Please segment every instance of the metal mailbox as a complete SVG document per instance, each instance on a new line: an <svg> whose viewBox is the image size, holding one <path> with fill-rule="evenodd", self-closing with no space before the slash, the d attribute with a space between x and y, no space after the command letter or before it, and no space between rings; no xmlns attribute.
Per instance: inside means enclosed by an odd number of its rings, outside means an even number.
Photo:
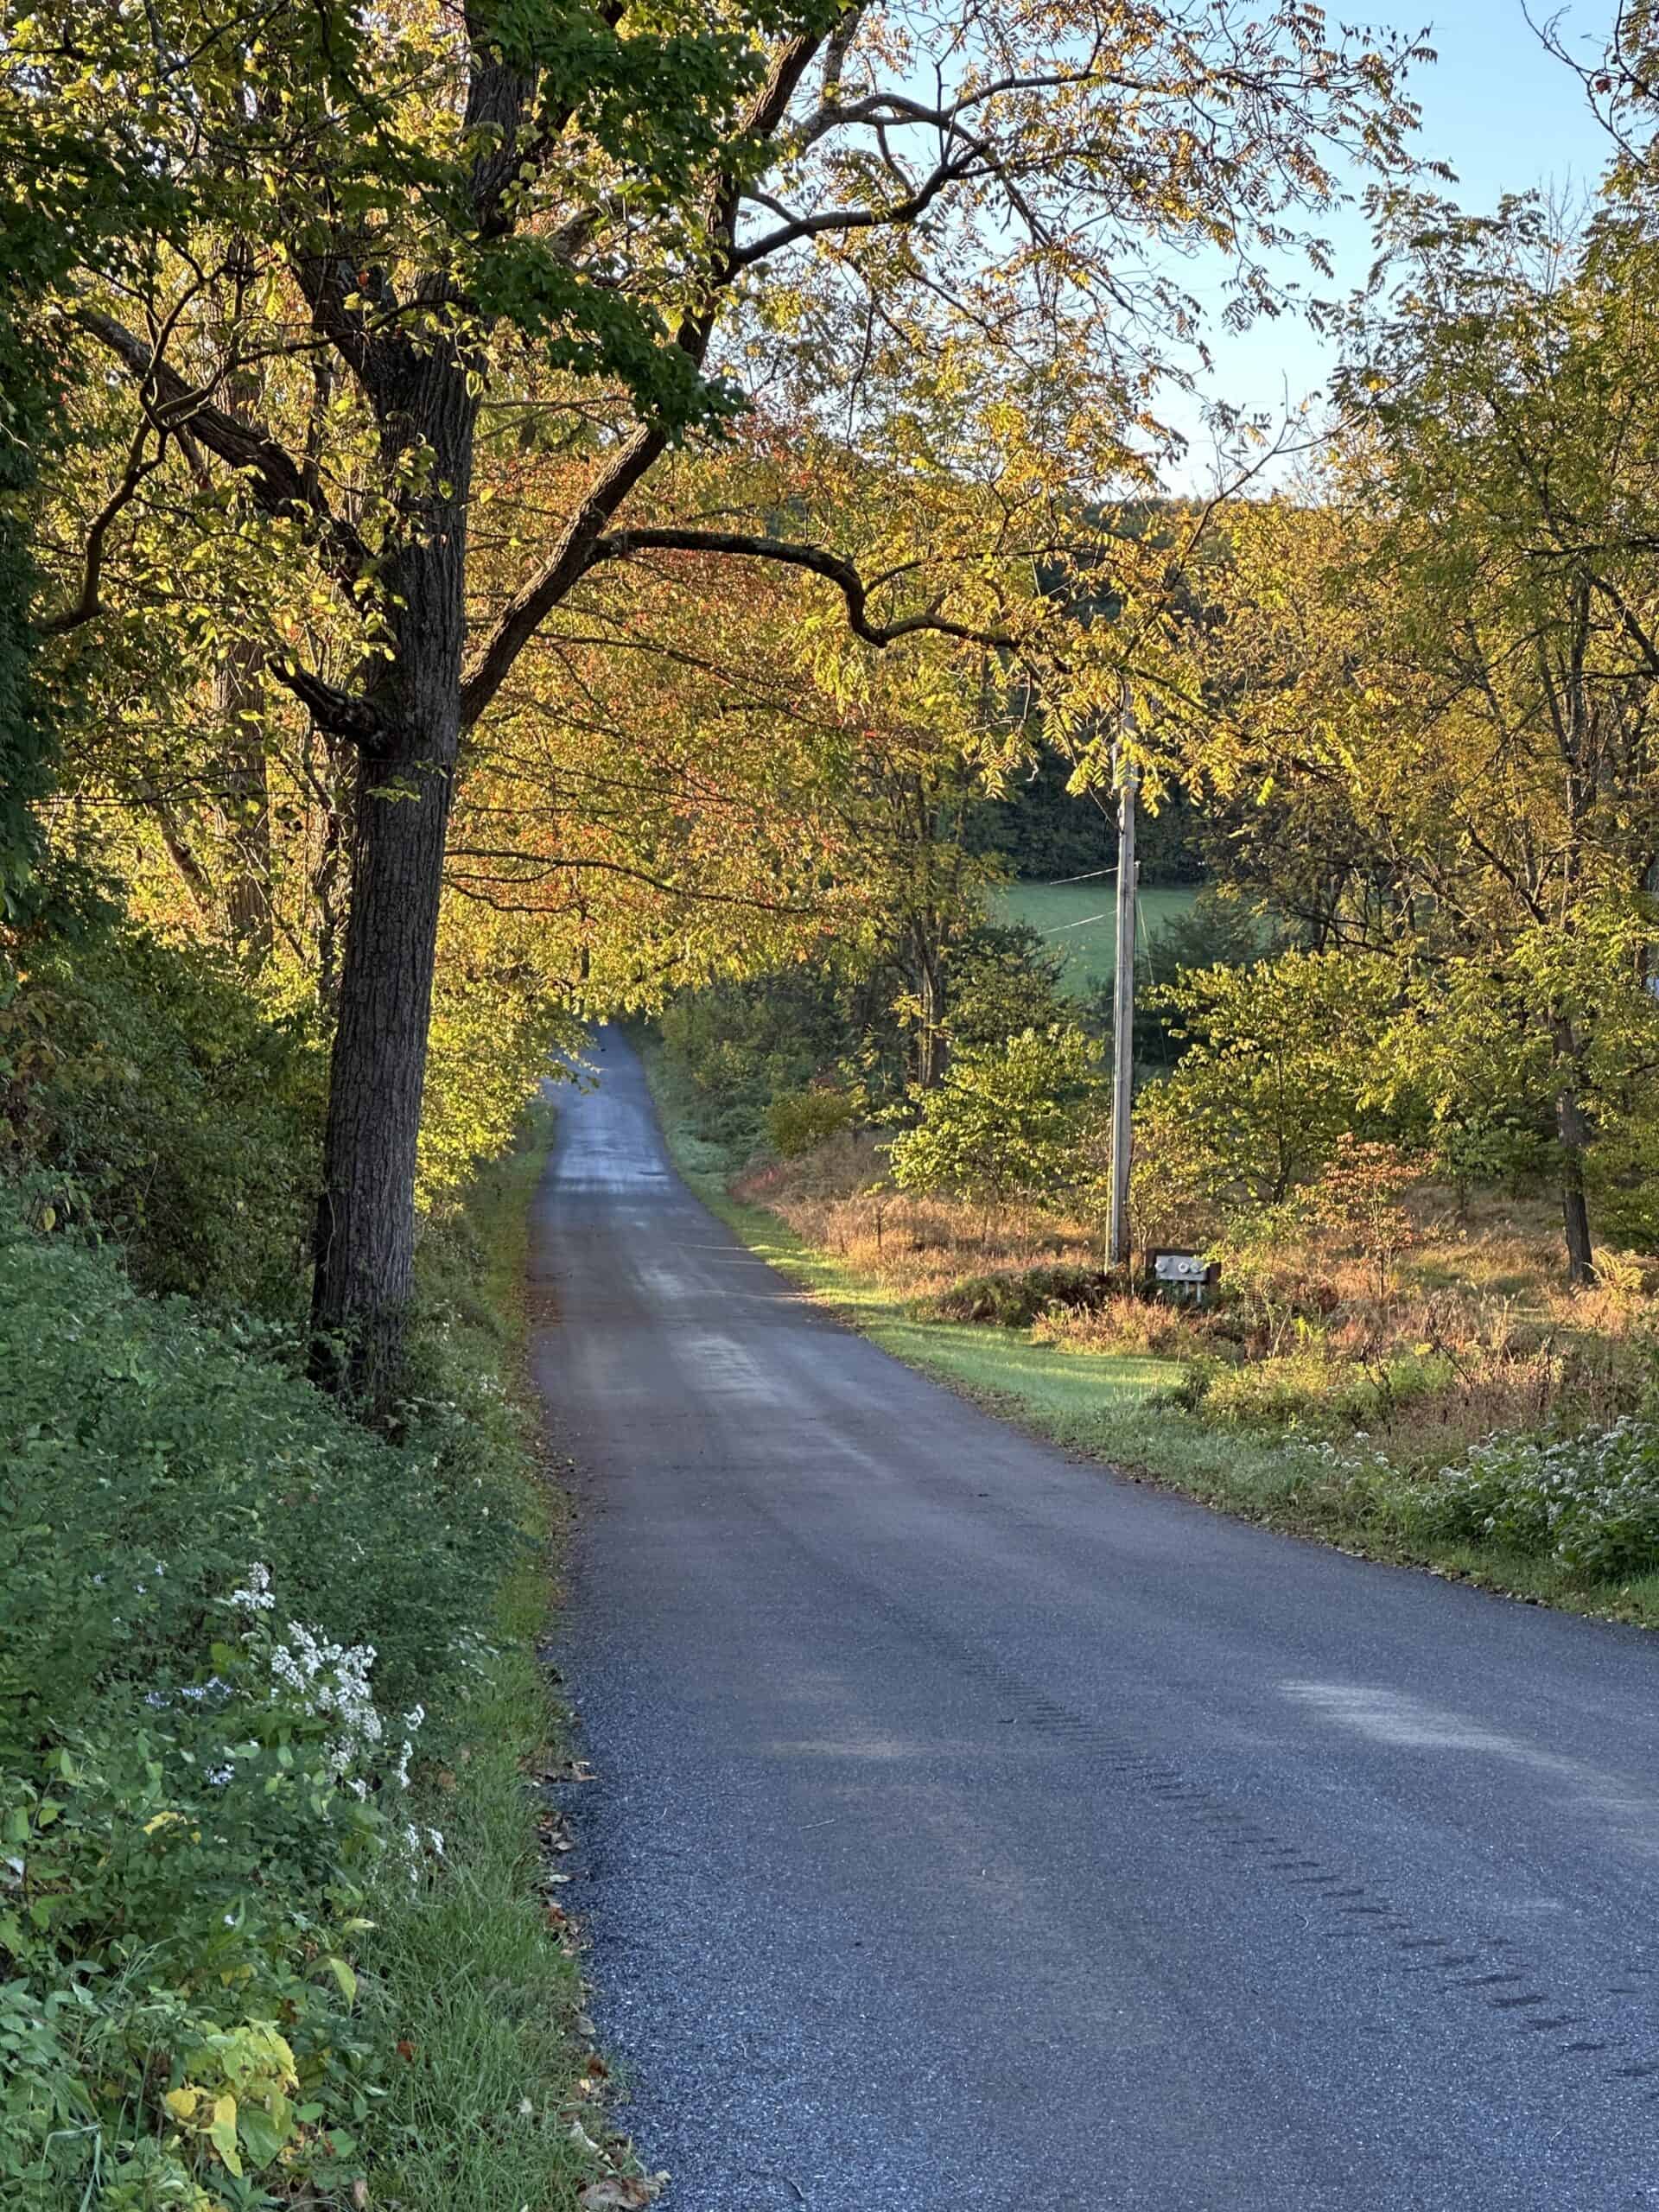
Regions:
<svg viewBox="0 0 1659 2212"><path fill-rule="evenodd" d="M1207 1260L1202 1253L1165 1248L1154 1248L1146 1254L1147 1286L1159 1294L1188 1298L1199 1304L1220 1283L1220 1265Z"/></svg>

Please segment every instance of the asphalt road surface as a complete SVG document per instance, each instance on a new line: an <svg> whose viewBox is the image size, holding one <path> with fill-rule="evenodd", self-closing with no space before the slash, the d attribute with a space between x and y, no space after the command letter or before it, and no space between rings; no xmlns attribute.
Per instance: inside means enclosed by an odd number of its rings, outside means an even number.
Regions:
<svg viewBox="0 0 1659 2212"><path fill-rule="evenodd" d="M581 1840L570 1897L588 1923L601 2031L632 2081L621 2118L683 2212L1029 2212L1056 2206L1098 2212L1592 2212L1659 2204L1659 1646L1640 1634L1554 1615L1261 1532L1126 1484L995 1421L819 1315L693 1201L669 1167L637 1059L607 1035L598 1091L563 1096L562 1137L538 1204L539 1373L556 1427L579 1459L582 1513L567 1656L596 1782L569 1789Z"/></svg>

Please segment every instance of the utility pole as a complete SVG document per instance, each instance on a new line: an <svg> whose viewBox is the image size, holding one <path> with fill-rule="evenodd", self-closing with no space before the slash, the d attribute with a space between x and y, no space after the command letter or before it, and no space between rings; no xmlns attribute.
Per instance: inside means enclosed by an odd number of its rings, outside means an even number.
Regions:
<svg viewBox="0 0 1659 2212"><path fill-rule="evenodd" d="M1119 825L1113 1040L1114 1065L1111 1135L1111 1198L1109 1227L1109 1265L1127 1270L1130 1262L1129 1178L1134 1059L1133 1036L1138 864L1135 859L1135 807L1139 772L1118 746L1113 748L1114 781L1119 798Z"/></svg>

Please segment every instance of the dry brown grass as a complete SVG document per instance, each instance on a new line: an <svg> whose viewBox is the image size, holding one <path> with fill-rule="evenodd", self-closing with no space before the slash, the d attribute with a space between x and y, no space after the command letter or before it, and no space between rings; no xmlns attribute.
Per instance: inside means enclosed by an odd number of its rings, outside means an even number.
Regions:
<svg viewBox="0 0 1659 2212"><path fill-rule="evenodd" d="M1659 1370L1659 1262L1605 1254L1601 1283L1576 1294L1567 1281L1557 1215L1543 1200L1483 1196L1460 1210L1444 1189L1423 1184L1408 1195L1414 1238L1379 1297L1375 1263L1326 1225L1310 1221L1224 1261L1224 1299L1202 1313L1122 1295L1089 1313L1052 1311L1035 1323L1034 1338L1063 1349L1163 1354L1217 1374L1216 1410L1236 1397L1241 1420L1368 1431L1402 1462L1442 1460L1495 1430L1612 1419L1640 1401ZM906 1198L886 1185L883 1148L869 1134L842 1135L804 1160L748 1173L734 1195L772 1211L806 1243L841 1260L895 1296L923 1305L965 1277L1055 1263L1098 1267L1100 1246L1088 1223L1039 1209L1008 1210L988 1219L962 1204Z"/></svg>
<svg viewBox="0 0 1659 2212"><path fill-rule="evenodd" d="M919 1199L895 1192L886 1182L885 1150L868 1133L842 1135L803 1159L746 1173L731 1186L735 1198L771 1210L806 1243L838 1258L902 1299L921 1300L935 1295L965 1276L1057 1262L1089 1267L1100 1265L1100 1243L1086 1224L1035 1208L1005 1209L989 1216L951 1201Z"/></svg>

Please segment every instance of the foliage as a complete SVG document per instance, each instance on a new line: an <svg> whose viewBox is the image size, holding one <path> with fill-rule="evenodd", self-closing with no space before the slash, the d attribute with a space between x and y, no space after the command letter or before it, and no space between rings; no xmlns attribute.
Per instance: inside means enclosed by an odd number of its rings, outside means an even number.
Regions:
<svg viewBox="0 0 1659 2212"><path fill-rule="evenodd" d="M1217 969L1247 969L1283 947L1274 943L1274 932L1242 900L1206 885L1187 911L1150 931L1137 962L1134 1042L1136 1066L1167 1066L1179 1056L1175 993L1185 975ZM1100 986L1088 1002L1085 1019L1103 1038L1110 1034L1113 1017L1113 989L1109 983Z"/></svg>
<svg viewBox="0 0 1659 2212"><path fill-rule="evenodd" d="M528 1545L523 1428L504 1390L501 1298L520 1278L528 1150L436 1218L422 1251L425 1304L395 1439L371 1435L283 1370L281 1335L243 1318L210 1327L182 1305L138 1295L111 1252L26 1229L15 1196L0 1190L0 1811L8 1837L1 1874L0 2194L24 2212L86 2202L125 2212L299 2200L347 2207L359 2182L416 2209L569 2202L606 2170L569 2137L571 2083L588 2056L572 2034L581 1982L524 1879L535 1820L520 1770L551 1725L531 1645L542 1627L546 1590Z"/></svg>
<svg viewBox="0 0 1659 2212"><path fill-rule="evenodd" d="M766 1141L782 1158L796 1157L798 1102L807 1097L826 1137L853 1117L823 1103L841 1096L879 1117L899 1107L918 1053L918 909L912 889L899 912L882 912L878 902L885 879L876 876L866 887L867 909L858 925L827 944L820 959L678 992L663 1010L658 1026L676 1090L700 1139L724 1151L733 1169L746 1163ZM1023 1029L1063 1022L1068 1008L1058 986L1058 966L1031 929L986 923L970 884L955 912L936 907L925 950L935 1048L1000 1047Z"/></svg>
<svg viewBox="0 0 1659 2212"><path fill-rule="evenodd" d="M1195 1366L1184 1389L1184 1399L1208 1421L1223 1427L1268 1430L1312 1427L1316 1433L1328 1427L1366 1429L1382 1424L1414 1400L1428 1399L1446 1386L1449 1370L1445 1360L1404 1351L1368 1365L1335 1357L1320 1343L1310 1343L1301 1348L1246 1362Z"/></svg>
<svg viewBox="0 0 1659 2212"><path fill-rule="evenodd" d="M1396 1260L1415 1243L1418 1232L1412 1217L1401 1202L1403 1194L1421 1179L1421 1166L1402 1157L1395 1147L1382 1141L1358 1140L1344 1130L1319 1178L1312 1199L1319 1215L1347 1235L1374 1269L1377 1299L1387 1298Z"/></svg>
<svg viewBox="0 0 1659 2212"><path fill-rule="evenodd" d="M1029 925L983 923L966 932L947 955L944 1025L953 1048L1001 1047L1026 1029L1043 1030L1066 1021L1072 1012L1061 985L1063 957L1046 945L1039 933Z"/></svg>
<svg viewBox="0 0 1659 2212"><path fill-rule="evenodd" d="M1093 788L1073 791L1070 765L1052 752L1045 750L1025 772L975 809L968 824L968 841L975 850L992 851L1003 858L1014 879L1034 881L1111 871L1116 863L1117 826L1109 798ZM1156 812L1143 809L1137 824L1137 853L1143 886L1185 884L1201 880L1205 867L1197 846L1194 810L1188 794L1177 784L1168 790Z"/></svg>
<svg viewBox="0 0 1659 2212"><path fill-rule="evenodd" d="M985 1207L1056 1192L1074 1178L1086 1119L1098 1085L1096 1045L1074 1025L1056 1025L1041 1031L1028 1028L1000 1046L968 1047L955 1053L938 1089L917 1095L918 1124L895 1139L891 1152L893 1179L901 1191L956 1193Z"/></svg>
<svg viewBox="0 0 1659 2212"><path fill-rule="evenodd" d="M989 1323L1006 1327L1029 1326L1052 1309L1087 1313L1103 1305L1110 1290L1110 1278L1098 1270L1064 1263L968 1277L952 1283L928 1301L931 1311L941 1320Z"/></svg>
<svg viewBox="0 0 1659 2212"><path fill-rule="evenodd" d="M1645 1253L1659 1252L1659 1119L1630 1117L1604 1132L1588 1155L1587 1169L1592 1215L1610 1243ZM1605 1277L1611 1255L1605 1251L1598 1255L1598 1274Z"/></svg>
<svg viewBox="0 0 1659 2212"><path fill-rule="evenodd" d="M121 1240L142 1287L293 1315L303 1274L325 1074L314 1021L262 1007L227 958L210 950L168 945L112 918L68 938L39 927L20 944L21 977L0 987L0 1136L14 1168L35 1170L40 1204L55 1221L75 1220Z"/></svg>
<svg viewBox="0 0 1659 2212"><path fill-rule="evenodd" d="M766 1128L772 1147L782 1160L799 1158L831 1136L853 1126L859 1117L859 1102L853 1094L825 1086L776 1093L767 1109Z"/></svg>
<svg viewBox="0 0 1659 2212"><path fill-rule="evenodd" d="M1652 1572L1659 1563L1659 1430L1651 1419L1631 1415L1606 1428L1554 1442L1528 1435L1498 1438L1472 1448L1460 1465L1449 1469L1418 1509L1423 1524L1457 1535L1480 1537L1522 1552L1550 1552L1565 1566L1586 1578L1610 1580Z"/></svg>
<svg viewBox="0 0 1659 2212"><path fill-rule="evenodd" d="M1616 199L1576 238L1536 201L1511 201L1483 219L1402 190L1380 204L1378 271L1350 314L1339 389L1344 411L1323 467L1289 499L1261 502L1230 520L1217 657L1230 708L1185 762L1236 808L1235 869L1321 945L1346 945L1394 964L1402 1010L1377 1055L1380 1086L1415 1092L1420 1132L1459 1180L1551 1166L1561 1189L1570 1269L1582 1284L1593 1274L1586 1187L1595 1143L1649 1117L1659 1009L1651 993L1656 683L1655 582L1648 549L1659 503L1659 421L1653 414L1659 318L1649 213Z"/></svg>
<svg viewBox="0 0 1659 2212"><path fill-rule="evenodd" d="M1375 1084L1374 1052L1387 1027L1398 983L1388 962L1357 955L1293 951L1251 967L1190 971L1162 995L1183 1053L1174 1071L1158 1088L1158 1109L1162 1126L1184 1125L1203 1180L1218 1200L1277 1203L1319 1172L1344 1134L1363 1127Z"/></svg>
<svg viewBox="0 0 1659 2212"><path fill-rule="evenodd" d="M353 1957L391 1859L419 1873L400 1785L424 1700L443 1707L448 1729L467 1694L466 1643L486 1629L491 1593L518 1545L516 1497L481 1444L495 1419L486 1402L410 1404L396 1446L346 1421L277 1364L252 1323L209 1329L177 1302L152 1303L130 1288L113 1256L28 1230L9 1195L0 1209L0 1776L9 1850L0 1916L16 2042L7 2045L9 2201L52 2209L97 2173L113 2203L193 2203L198 2183L222 2199L238 2165L298 2185L315 2166L349 2174L390 2057L353 2016Z"/></svg>
<svg viewBox="0 0 1659 2212"><path fill-rule="evenodd" d="M452 1173L443 1141L416 1152L432 964L462 944L508 998L553 976L589 1007L641 1008L674 982L777 962L811 895L861 871L823 809L789 835L793 759L778 755L779 664L820 702L830 751L881 723L880 655L896 647L918 739L950 732L961 789L1001 780L1043 732L1081 757L1135 654L1134 683L1181 696L1173 587L1198 518L1154 506L1159 464L1184 449L1149 401L1197 344L1201 309L1171 273L1198 240L1227 252L1229 318L1281 310L1341 158L1387 168L1414 118L1402 86L1419 42L1325 29L1295 0L1242 22L1228 0L1067 4L962 21L931 1L733 0L713 10L677 0L624 21L588 0L454 8L274 0L252 26L184 0L136 9L50 7L18 18L0 60L0 143L16 162L16 201L48 230L94 161L166 181L111 232L59 224L66 254L42 275L74 431L36 499L54 681L76 704L70 826L168 914L311 982L337 1029L325 1140L329 1235L317 1243L316 1321L372 1395L395 1368L420 1174ZM951 920L921 870L909 930L922 1079L933 1077L930 960ZM927 810L925 785L892 759L845 789ZM518 912L548 924L557 953L505 957ZM937 63L934 105L914 95L920 56Z"/></svg>

